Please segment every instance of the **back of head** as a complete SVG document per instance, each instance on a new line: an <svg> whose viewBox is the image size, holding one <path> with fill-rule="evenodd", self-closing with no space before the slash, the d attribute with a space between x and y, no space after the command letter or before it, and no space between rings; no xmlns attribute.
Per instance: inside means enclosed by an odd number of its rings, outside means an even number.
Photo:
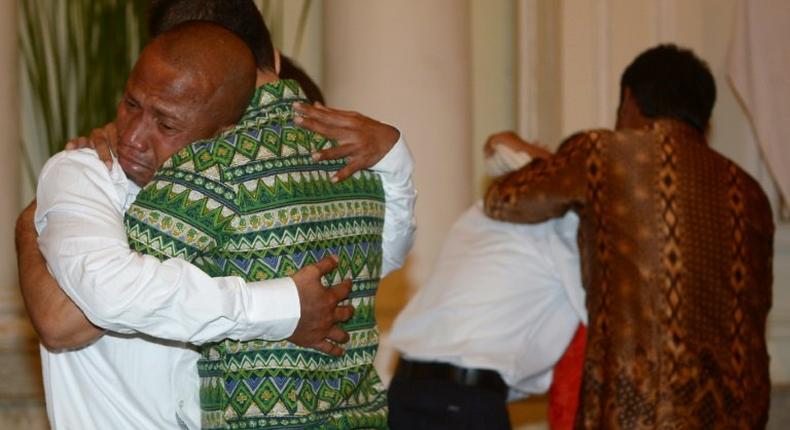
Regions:
<svg viewBox="0 0 790 430"><path fill-rule="evenodd" d="M630 90L642 114L648 118L673 118L683 121L704 133L707 128L716 95L715 82L707 65L690 51L670 44L657 46L642 53L626 68L621 77L621 102L626 87Z"/></svg>
<svg viewBox="0 0 790 430"><path fill-rule="evenodd" d="M155 37L179 24L189 21L207 21L222 26L234 33L243 40L254 54L256 63L259 69L266 71L274 71L274 49L269 32L259 11L252 0L153 0L149 8L148 23L149 33Z"/></svg>
<svg viewBox="0 0 790 430"><path fill-rule="evenodd" d="M280 71L279 76L282 79L291 79L297 81L304 91L306 97L312 102L319 102L324 104L324 97L319 87L304 70L299 67L295 62L285 55L281 55Z"/></svg>
<svg viewBox="0 0 790 430"><path fill-rule="evenodd" d="M189 77L197 97L201 97L200 107L209 111L212 119L224 126L236 123L247 107L255 88L256 70L253 56L243 41L227 29L214 24L198 21L193 21L177 25L155 38L146 46L141 55L138 64L150 64L150 58L171 68L181 75Z"/></svg>

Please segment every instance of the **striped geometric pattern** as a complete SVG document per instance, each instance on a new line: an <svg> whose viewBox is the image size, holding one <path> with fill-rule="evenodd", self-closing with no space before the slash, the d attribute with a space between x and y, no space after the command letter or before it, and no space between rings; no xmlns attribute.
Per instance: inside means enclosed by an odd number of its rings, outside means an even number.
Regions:
<svg viewBox="0 0 790 430"><path fill-rule="evenodd" d="M283 341L276 342L227 340L203 346L200 360L202 425L206 429L333 428L386 428L386 395L372 365L379 341L374 312L382 255L381 240L384 212L383 188L377 174L364 170L335 185L330 180L332 174L344 165L342 161L313 162L311 152L336 145L330 140L293 125L292 103L303 98L295 81L280 81L260 87L239 126L217 137L189 145L167 161L127 213L126 224L130 244L135 250L162 258L180 257L197 265L212 276L236 275L252 281L292 275L298 270L331 254L339 256L339 266L324 279L332 284L349 277L354 280L350 301L355 307L354 318L343 326L352 336L344 356L336 358Z"/></svg>

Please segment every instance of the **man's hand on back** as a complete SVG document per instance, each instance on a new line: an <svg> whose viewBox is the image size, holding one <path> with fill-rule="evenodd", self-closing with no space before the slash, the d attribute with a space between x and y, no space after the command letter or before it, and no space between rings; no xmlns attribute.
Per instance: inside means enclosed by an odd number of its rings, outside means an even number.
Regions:
<svg viewBox="0 0 790 430"><path fill-rule="evenodd" d="M355 112L332 109L319 104L311 105L300 103L294 103L294 109L299 115L294 120L296 124L336 141L339 145L335 148L331 148L315 153L313 157L317 160L332 160L347 157L347 164L335 174L332 180L336 182L344 180L359 170L372 167L382 159L392 148L399 138L400 134L396 128Z"/></svg>
<svg viewBox="0 0 790 430"><path fill-rule="evenodd" d="M336 324L347 321L353 316L354 308L349 305L338 305L347 298L351 290L352 284L350 278L334 286L327 288L321 283L321 277L337 267L337 257L326 257L315 264L303 268L291 277L297 287L301 309L301 315L296 328L288 340L297 345L312 348L333 356L341 356L345 351L335 343L346 343L349 339L349 335Z"/></svg>

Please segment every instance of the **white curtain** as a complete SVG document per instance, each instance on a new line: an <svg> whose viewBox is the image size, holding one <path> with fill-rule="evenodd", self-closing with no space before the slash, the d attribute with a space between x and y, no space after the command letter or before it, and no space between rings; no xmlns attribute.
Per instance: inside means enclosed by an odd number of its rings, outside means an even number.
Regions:
<svg viewBox="0 0 790 430"><path fill-rule="evenodd" d="M728 73L733 87L745 106L750 116L760 148L785 201L790 203L790 3L786 0L739 0L736 6L734 36L731 44Z"/></svg>

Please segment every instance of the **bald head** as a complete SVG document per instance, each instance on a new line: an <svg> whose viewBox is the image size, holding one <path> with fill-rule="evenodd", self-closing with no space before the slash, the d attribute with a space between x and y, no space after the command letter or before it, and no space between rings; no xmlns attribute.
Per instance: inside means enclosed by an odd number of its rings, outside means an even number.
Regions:
<svg viewBox="0 0 790 430"><path fill-rule="evenodd" d="M139 185L147 183L159 167L175 153L194 141L215 136L223 128L236 124L249 102L255 86L256 68L252 53L234 34L217 25L200 22L190 22L177 26L156 38L144 48L127 82L123 98L118 108L116 119L119 140L118 145L119 162L128 176Z"/></svg>
<svg viewBox="0 0 790 430"><path fill-rule="evenodd" d="M253 54L241 39L221 26L201 21L191 21L176 26L156 38L144 48L137 65L152 56L176 71L181 76L176 85L192 87L203 109L213 109L215 117L224 126L236 123L243 113L251 97L255 87L256 67Z"/></svg>

